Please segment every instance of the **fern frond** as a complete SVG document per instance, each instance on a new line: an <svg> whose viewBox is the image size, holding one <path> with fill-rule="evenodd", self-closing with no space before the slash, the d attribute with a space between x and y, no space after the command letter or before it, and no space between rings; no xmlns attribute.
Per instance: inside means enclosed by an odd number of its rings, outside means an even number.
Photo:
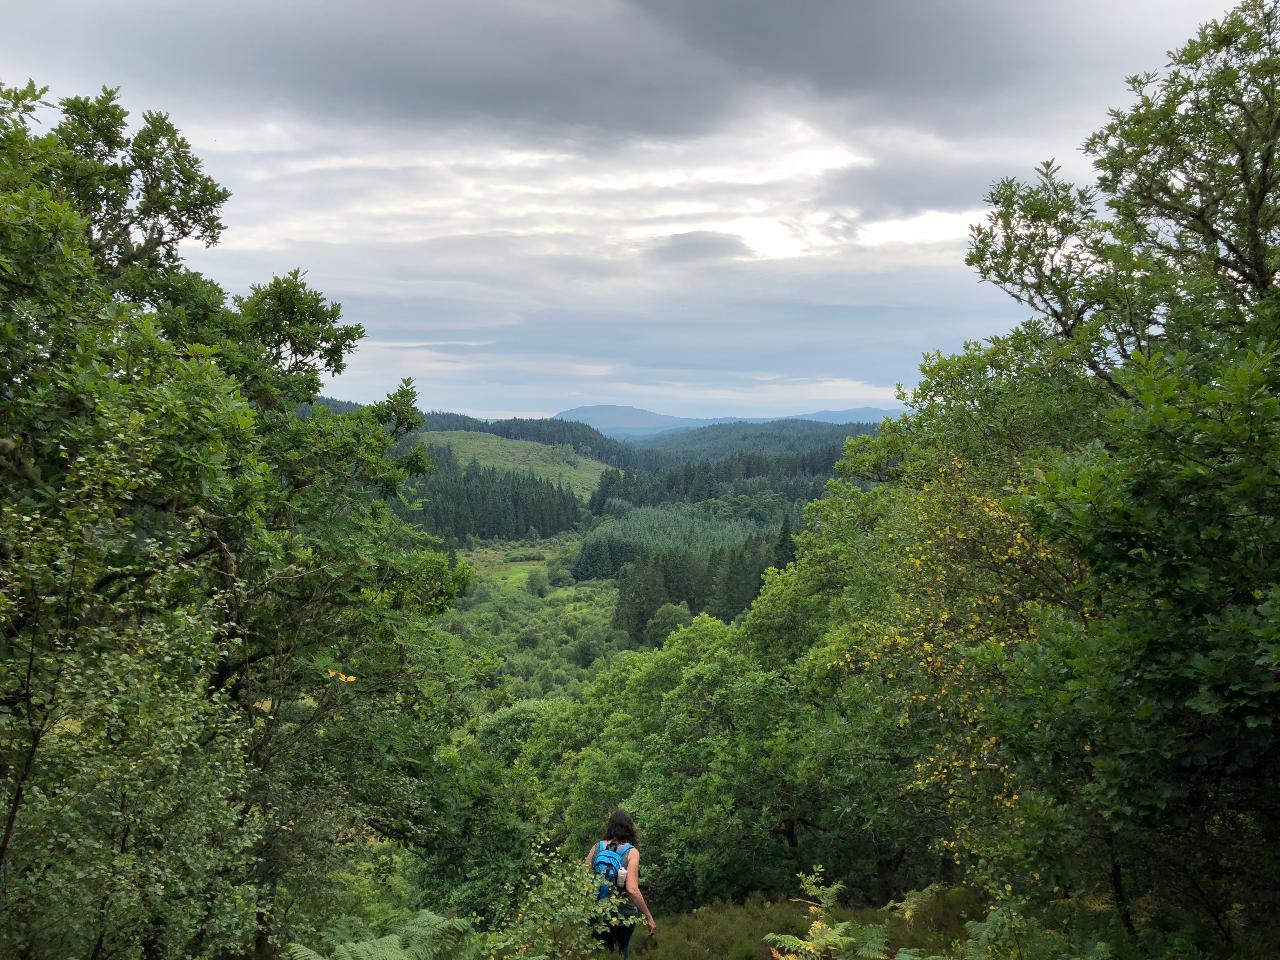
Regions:
<svg viewBox="0 0 1280 960"><path fill-rule="evenodd" d="M887 957L889 952L887 924L871 924L856 928L857 956L862 960L883 960Z"/></svg>
<svg viewBox="0 0 1280 960"><path fill-rule="evenodd" d="M467 948L468 942L473 936L474 932L469 922L461 919L444 917L427 910L421 910L407 924L401 935L402 943L410 960L453 960L464 957L470 952Z"/></svg>
<svg viewBox="0 0 1280 960"><path fill-rule="evenodd" d="M328 960L479 960L482 950L482 942L468 921L439 915L427 910L421 910L411 919L400 933L371 940L349 942L336 945ZM327 960L324 956L300 944L291 944L284 952L285 960Z"/></svg>
<svg viewBox="0 0 1280 960"><path fill-rule="evenodd" d="M791 935L773 934L768 934L763 938L768 944L779 949L786 955L804 954L807 950L808 940Z"/></svg>
<svg viewBox="0 0 1280 960"><path fill-rule="evenodd" d="M412 960L411 956L404 948L399 935L391 935L373 940L342 944L335 948L331 960Z"/></svg>

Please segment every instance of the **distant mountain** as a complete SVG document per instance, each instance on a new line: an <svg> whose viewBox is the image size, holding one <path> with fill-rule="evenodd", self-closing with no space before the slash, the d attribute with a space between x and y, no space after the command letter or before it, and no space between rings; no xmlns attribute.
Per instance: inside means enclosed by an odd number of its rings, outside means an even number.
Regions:
<svg viewBox="0 0 1280 960"><path fill-rule="evenodd" d="M695 429L720 424L743 423L768 423L785 420L805 420L832 423L878 422L884 418L898 415L902 411L867 407L789 416L752 418L732 417L702 419L672 416L628 406L595 405L575 408L556 414L554 419L578 421L590 425L604 434L619 439L635 439L675 431Z"/></svg>
<svg viewBox="0 0 1280 960"><path fill-rule="evenodd" d="M576 421L588 424L606 435L621 439L650 435L676 429L690 429L720 423L740 422L741 418L697 419L665 415L634 407L610 405L594 405L575 408L556 414L554 419Z"/></svg>
<svg viewBox="0 0 1280 960"><path fill-rule="evenodd" d="M824 411L780 418L782 420L805 420L836 424L857 423L878 423L885 419L900 416L904 411L900 409L890 409L870 407L859 407L842 410Z"/></svg>

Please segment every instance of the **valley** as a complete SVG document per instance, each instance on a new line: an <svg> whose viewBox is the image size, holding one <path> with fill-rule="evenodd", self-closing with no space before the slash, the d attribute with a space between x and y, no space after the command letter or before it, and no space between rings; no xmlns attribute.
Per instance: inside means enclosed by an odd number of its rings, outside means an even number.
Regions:
<svg viewBox="0 0 1280 960"><path fill-rule="evenodd" d="M489 423L471 423L469 430L425 430L411 438L425 445L435 467L416 488L426 503L410 513L478 575L452 612L439 619L439 627L494 658L499 699L575 695L583 683L607 669L621 651L659 647L667 634L705 612L733 621L755 597L767 568L784 566L795 556L791 533L802 526L802 508L832 476L846 436L874 433L874 423L826 424L796 419L754 424L727 424L696 427L623 443L630 461L647 464L646 468L617 470L566 443L552 444L488 434ZM517 521L511 529L524 536L486 536L493 518L513 509L513 497L523 502L534 522ZM456 526L458 504L469 502L486 523L467 530ZM563 489L578 499L577 509L556 517L537 506L562 506ZM547 426L538 421L521 421L519 433L538 436ZM437 423L461 422L461 418L436 413L428 418ZM432 513L434 502L450 507L448 517ZM456 477L457 490L445 484Z"/></svg>

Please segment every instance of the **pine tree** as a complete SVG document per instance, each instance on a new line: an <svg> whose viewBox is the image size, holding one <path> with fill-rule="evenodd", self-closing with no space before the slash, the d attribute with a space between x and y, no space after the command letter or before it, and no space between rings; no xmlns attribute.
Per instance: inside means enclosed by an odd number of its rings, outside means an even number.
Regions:
<svg viewBox="0 0 1280 960"><path fill-rule="evenodd" d="M792 529L790 512L783 516L782 524L775 544L772 565L780 569L784 568L796 558L796 549Z"/></svg>

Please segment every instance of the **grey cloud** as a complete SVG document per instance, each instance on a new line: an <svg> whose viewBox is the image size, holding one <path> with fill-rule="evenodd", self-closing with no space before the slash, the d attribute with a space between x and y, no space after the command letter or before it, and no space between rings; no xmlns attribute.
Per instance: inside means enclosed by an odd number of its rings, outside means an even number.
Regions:
<svg viewBox="0 0 1280 960"><path fill-rule="evenodd" d="M30 40L7 57L11 65L40 76L49 65L87 85L118 83L236 114L254 111L309 115L313 120L437 126L497 125L525 139L655 136L706 131L752 102L787 89L844 103L852 119L929 124L954 131L975 123L1007 129L1042 125L1105 90L1118 95L1122 73L1154 63L1166 48L1184 39L1195 22L1224 9L1217 0L1137 0L1124 4L1086 0L1069 5L991 0L812 0L800 5L764 0L514 0L351 3L347 0L229 0L199 4L63 0L57 3L19 5L6 24L11 34ZM57 37L57 46L39 43L41 37Z"/></svg>
<svg viewBox="0 0 1280 960"><path fill-rule="evenodd" d="M1014 162L994 160L977 161L908 155L889 156L882 162L866 167L853 167L834 172L826 177L816 199L819 204L855 208L862 218L875 219L897 217L931 209L973 208L981 205L992 183L1003 176L1025 174Z"/></svg>
<svg viewBox="0 0 1280 960"><path fill-rule="evenodd" d="M1053 126L1100 95L1118 99L1126 73L1162 66L1164 51L1186 39L1196 23L1224 11L1222 0L1131 0L1120 5L1109 0L1079 0L1071 4L1009 2L1005 0L909 0L812 0L798 5L770 0L632 0L699 48L730 63L742 76L764 83L790 82L846 103L855 120L927 125L934 129L963 132L976 123L986 130Z"/></svg>
<svg viewBox="0 0 1280 960"><path fill-rule="evenodd" d="M681 38L620 3L544 3L525 0L390 2L223 0L204 4L134 3L123 5L91 0L68 0L59 3L22 5L8 26L16 35L58 37L57 49L42 49L42 60L90 85L122 83L182 100L230 107L229 114L257 111L308 115L312 120L445 126L500 124L527 139L577 138L620 131L670 134L706 129L734 107L742 92L736 76L719 61L689 48ZM18 54L9 59L41 78L41 62Z"/></svg>
<svg viewBox="0 0 1280 960"><path fill-rule="evenodd" d="M751 256L752 251L738 236L710 231L695 231L668 236L654 243L648 252L650 257L661 262L693 262Z"/></svg>

